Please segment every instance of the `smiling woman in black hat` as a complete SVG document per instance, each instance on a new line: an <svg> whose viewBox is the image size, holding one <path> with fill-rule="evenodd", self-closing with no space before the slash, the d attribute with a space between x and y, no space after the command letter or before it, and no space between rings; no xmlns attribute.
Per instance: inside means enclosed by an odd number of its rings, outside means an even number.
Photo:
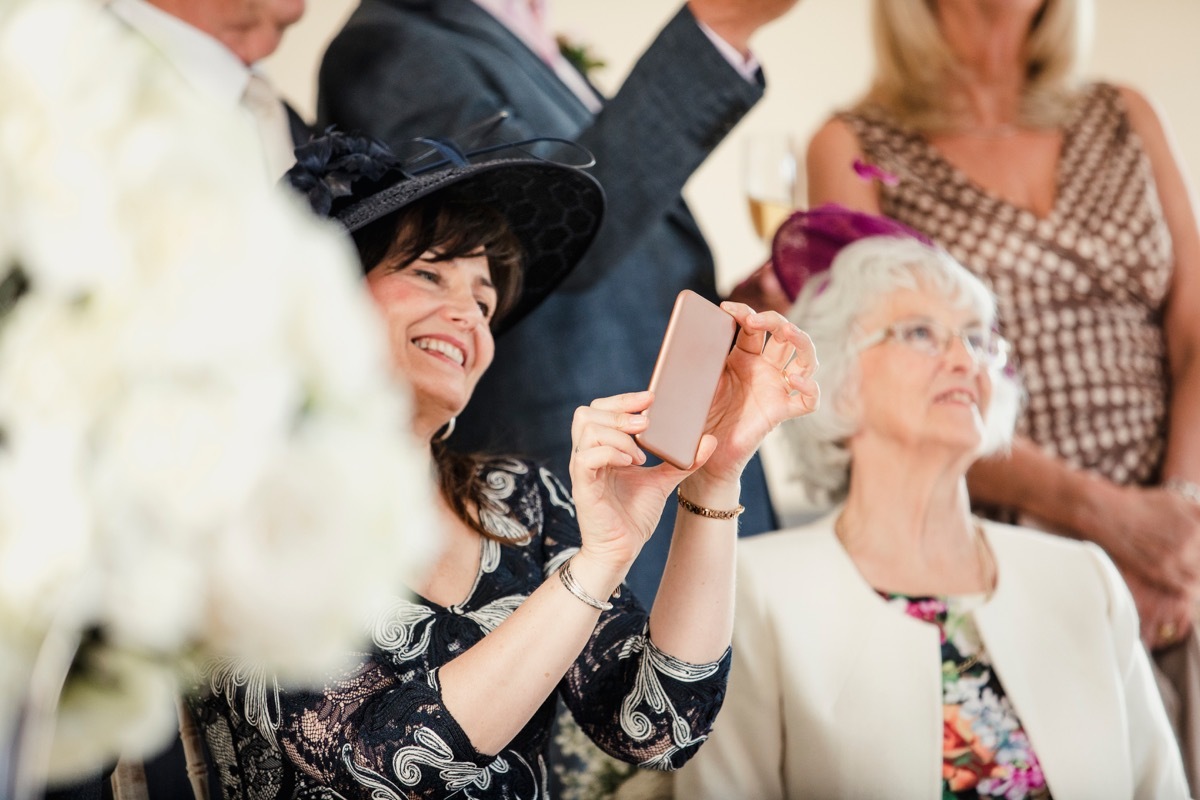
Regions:
<svg viewBox="0 0 1200 800"><path fill-rule="evenodd" d="M334 134L301 149L290 179L319 210L349 229L363 259L367 285L386 322L395 367L413 388L414 432L428 447L437 482L443 548L431 569L373 625L373 649L318 693L294 693L232 674L214 676L211 696L195 705L225 797L541 798L547 781L546 752L557 692L588 735L607 752L632 763L668 771L682 765L706 737L723 698L730 659L734 555L741 471L765 434L784 419L809 412L816 405L815 358L808 337L776 313L757 314L744 305L724 304L741 326L709 416L709 426L692 469L650 466L632 437L644 428L647 391L599 399L574 415L571 493L550 473L523 459L454 455L443 444L493 356L493 337L512 325L554 287L581 256L599 226L604 198L596 182L579 169L528 157L472 162L448 148L449 163L413 175L376 143ZM654 611L648 614L620 584L677 486L682 507Z"/></svg>

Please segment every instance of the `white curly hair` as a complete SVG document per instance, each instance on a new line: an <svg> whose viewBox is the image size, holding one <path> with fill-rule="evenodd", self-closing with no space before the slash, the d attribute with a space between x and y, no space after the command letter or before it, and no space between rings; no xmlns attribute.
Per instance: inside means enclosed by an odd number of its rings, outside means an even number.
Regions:
<svg viewBox="0 0 1200 800"><path fill-rule="evenodd" d="M905 289L935 291L953 305L974 311L986 327L995 324L995 300L985 284L945 251L907 237L875 236L855 241L839 251L829 270L806 283L788 317L812 338L820 363L816 377L823 397L817 412L785 422L783 429L790 445L793 477L800 481L811 504L830 505L842 501L848 488L851 456L846 442L858 428L859 350L856 343L860 337L859 320L893 293ZM1019 381L1009 370L992 370L992 396L985 414L985 432L979 456L1004 450L1010 446L1023 395Z"/></svg>

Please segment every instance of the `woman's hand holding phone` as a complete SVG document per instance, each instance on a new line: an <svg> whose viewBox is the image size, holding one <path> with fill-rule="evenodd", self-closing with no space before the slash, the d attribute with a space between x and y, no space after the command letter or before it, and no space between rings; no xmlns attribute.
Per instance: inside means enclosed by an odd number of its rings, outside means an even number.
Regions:
<svg viewBox="0 0 1200 800"><path fill-rule="evenodd" d="M627 570L655 529L669 495L682 480L702 466L718 443L712 436L702 437L694 465L687 469L680 469L666 462L646 468L646 453L637 444L633 436L647 429L647 418L642 414L651 404L654 395L648 390L598 399L588 406L576 409L572 425L573 450L570 465L572 491L583 542L582 552L615 568Z"/></svg>
<svg viewBox="0 0 1200 800"><path fill-rule="evenodd" d="M742 471L767 434L782 422L815 411L819 402L819 388L813 376L818 366L815 350L809 336L776 311L756 312L745 304L726 301L719 306L734 318L740 327L733 347L726 359L724 370L706 420L705 431L717 440L716 448L690 482L701 479L724 482L740 480Z"/></svg>
<svg viewBox="0 0 1200 800"><path fill-rule="evenodd" d="M694 459L685 469L666 462L644 469L648 457L635 439L645 433L653 414L654 393L647 391L602 398L576 411L572 427L573 450L570 469L577 512L587 554L626 571L656 526L671 492L686 478L688 496L701 504L713 503L731 486L735 497L743 469L767 433L786 419L815 410L820 394L812 376L818 364L810 338L777 312L756 313L745 304L726 302L720 308L742 327L722 364Z"/></svg>

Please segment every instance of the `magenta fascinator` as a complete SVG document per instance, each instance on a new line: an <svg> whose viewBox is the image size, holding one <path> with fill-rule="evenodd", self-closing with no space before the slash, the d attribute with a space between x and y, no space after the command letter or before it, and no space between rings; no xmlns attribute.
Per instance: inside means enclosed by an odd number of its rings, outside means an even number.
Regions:
<svg viewBox="0 0 1200 800"><path fill-rule="evenodd" d="M772 264L779 281L790 301L794 301L808 280L828 270L837 253L848 244L863 238L875 236L889 236L913 238L927 245L933 245L932 239L907 226L887 217L855 211L837 204L828 203L806 211L797 211L784 221L775 234L772 247Z"/></svg>

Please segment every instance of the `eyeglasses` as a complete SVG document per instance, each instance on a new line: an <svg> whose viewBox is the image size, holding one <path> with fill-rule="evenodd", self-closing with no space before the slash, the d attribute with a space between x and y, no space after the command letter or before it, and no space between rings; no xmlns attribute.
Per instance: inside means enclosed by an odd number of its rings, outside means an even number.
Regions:
<svg viewBox="0 0 1200 800"><path fill-rule="evenodd" d="M976 364L989 369L1002 369L1008 361L1010 344L996 332L980 327L972 327L960 330L954 330L932 320L917 319L894 323L866 337L857 345L860 351L870 348L889 340L894 340L916 351L932 357L940 357L947 352L955 339L960 340Z"/></svg>

